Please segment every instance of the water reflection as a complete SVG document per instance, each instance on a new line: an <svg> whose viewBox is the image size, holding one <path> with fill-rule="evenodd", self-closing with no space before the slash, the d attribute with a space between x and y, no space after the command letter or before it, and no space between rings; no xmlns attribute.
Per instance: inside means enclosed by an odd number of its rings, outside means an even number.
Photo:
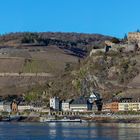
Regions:
<svg viewBox="0 0 140 140"><path fill-rule="evenodd" d="M126 139L126 135L127 136L127 140L136 140L140 139L139 137L140 135L140 124L133 124L132 123L130 124L125 123L127 124L120 124L122 123L118 124L118 137L122 139Z"/></svg>
<svg viewBox="0 0 140 140"><path fill-rule="evenodd" d="M13 140L23 140L27 139L32 140L42 140L57 139L62 140L60 139L76 140L81 139L85 140L89 139L106 140L135 140L139 139L140 133L140 124L133 124L113 123L115 124L107 123L59 123L44 123L46 124L40 123L0 123L0 140L4 140L8 139Z"/></svg>

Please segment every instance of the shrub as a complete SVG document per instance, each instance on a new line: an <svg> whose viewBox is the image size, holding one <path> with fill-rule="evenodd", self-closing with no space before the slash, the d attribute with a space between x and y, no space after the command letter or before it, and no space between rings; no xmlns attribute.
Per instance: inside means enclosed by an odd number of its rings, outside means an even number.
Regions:
<svg viewBox="0 0 140 140"><path fill-rule="evenodd" d="M119 39L114 37L114 38L111 39L112 44L113 43L117 43L116 44L120 43L120 40Z"/></svg>

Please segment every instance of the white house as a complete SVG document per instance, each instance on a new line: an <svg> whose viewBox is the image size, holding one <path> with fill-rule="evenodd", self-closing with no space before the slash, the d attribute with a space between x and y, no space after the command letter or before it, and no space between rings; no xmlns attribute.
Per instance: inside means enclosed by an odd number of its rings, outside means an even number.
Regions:
<svg viewBox="0 0 140 140"><path fill-rule="evenodd" d="M72 99L68 99L68 100L62 102L62 111L70 111L70 104L72 101Z"/></svg>
<svg viewBox="0 0 140 140"><path fill-rule="evenodd" d="M13 102L4 102L3 107L4 111L7 112L11 112L12 111L11 108L11 103Z"/></svg>
<svg viewBox="0 0 140 140"><path fill-rule="evenodd" d="M4 104L2 100L0 103L0 111L4 111Z"/></svg>
<svg viewBox="0 0 140 140"><path fill-rule="evenodd" d="M118 110L121 111L139 111L140 109L140 102L135 101L137 102L119 102L118 106Z"/></svg>
<svg viewBox="0 0 140 140"><path fill-rule="evenodd" d="M24 102L20 102L18 105L18 111L21 112L25 111L26 110L30 110L32 108L31 105L28 104Z"/></svg>
<svg viewBox="0 0 140 140"><path fill-rule="evenodd" d="M73 111L80 112L87 111L88 110L87 99L83 98L79 97L81 98L78 98L72 101L72 103L70 105L70 110Z"/></svg>
<svg viewBox="0 0 140 140"><path fill-rule="evenodd" d="M55 110L59 110L60 108L60 101L58 97L52 97L54 98L50 98L50 108L54 109Z"/></svg>

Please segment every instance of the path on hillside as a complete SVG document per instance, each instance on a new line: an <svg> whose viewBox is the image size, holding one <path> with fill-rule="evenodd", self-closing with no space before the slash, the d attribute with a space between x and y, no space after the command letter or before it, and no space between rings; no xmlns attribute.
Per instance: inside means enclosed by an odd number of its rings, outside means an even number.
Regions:
<svg viewBox="0 0 140 140"><path fill-rule="evenodd" d="M49 73L0 73L0 77L52 77L53 75Z"/></svg>

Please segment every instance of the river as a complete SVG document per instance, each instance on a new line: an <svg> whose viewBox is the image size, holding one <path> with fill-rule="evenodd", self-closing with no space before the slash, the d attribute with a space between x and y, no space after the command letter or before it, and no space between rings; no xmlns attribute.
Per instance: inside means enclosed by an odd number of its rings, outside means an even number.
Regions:
<svg viewBox="0 0 140 140"><path fill-rule="evenodd" d="M9 123L1 122L0 125L0 140L140 140L140 124L133 124L125 123L127 124L121 123L72 123L24 123Z"/></svg>

